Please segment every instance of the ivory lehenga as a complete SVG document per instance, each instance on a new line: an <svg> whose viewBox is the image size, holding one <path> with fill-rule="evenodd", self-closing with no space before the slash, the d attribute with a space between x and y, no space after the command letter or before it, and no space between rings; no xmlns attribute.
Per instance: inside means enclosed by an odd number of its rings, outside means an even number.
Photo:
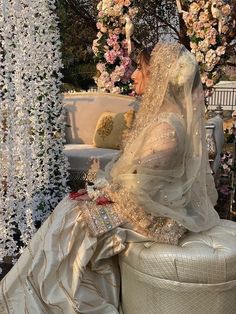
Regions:
<svg viewBox="0 0 236 314"><path fill-rule="evenodd" d="M204 140L203 113L204 115L202 90L197 65L192 55L179 44L158 44L153 51L151 61L151 77L132 131L126 136L124 150L120 158L110 166L105 179L98 180L96 186L63 199L51 215L35 235L15 266L1 282L0 303L0 313L28 314L57 313L69 314L76 313L105 314L122 313L119 300L120 279L117 255L124 250L127 242L154 241L177 245L179 238L188 230L196 232L208 229L218 224L219 218L212 205L216 200L216 193L212 179L208 169L207 155Z"/></svg>

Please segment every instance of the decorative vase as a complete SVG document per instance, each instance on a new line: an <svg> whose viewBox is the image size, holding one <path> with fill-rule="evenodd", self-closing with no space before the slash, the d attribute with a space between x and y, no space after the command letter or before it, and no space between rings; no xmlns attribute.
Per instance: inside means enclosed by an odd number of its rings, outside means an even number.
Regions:
<svg viewBox="0 0 236 314"><path fill-rule="evenodd" d="M217 150L216 143L214 136L214 132L215 126L213 125L207 125L206 128L206 139L208 154L208 156L210 164L213 163L217 154Z"/></svg>

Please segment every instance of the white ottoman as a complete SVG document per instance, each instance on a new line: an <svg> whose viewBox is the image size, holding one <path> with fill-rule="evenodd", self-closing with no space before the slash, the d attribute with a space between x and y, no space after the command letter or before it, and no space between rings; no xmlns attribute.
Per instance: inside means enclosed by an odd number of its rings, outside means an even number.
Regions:
<svg viewBox="0 0 236 314"><path fill-rule="evenodd" d="M222 220L220 225L208 231L199 233L190 233L180 242L179 246L174 246L154 243L150 247L150 243L130 243L125 251L120 257L120 263L122 282L122 308L124 314L219 314L236 314L236 223L231 221Z"/></svg>

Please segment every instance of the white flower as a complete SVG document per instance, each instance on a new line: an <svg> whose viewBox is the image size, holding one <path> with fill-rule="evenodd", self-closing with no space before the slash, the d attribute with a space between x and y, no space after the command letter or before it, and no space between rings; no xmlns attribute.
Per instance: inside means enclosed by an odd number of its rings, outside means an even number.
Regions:
<svg viewBox="0 0 236 314"><path fill-rule="evenodd" d="M199 49L203 52L206 52L209 48L209 41L206 39L203 40L198 43L198 45Z"/></svg>
<svg viewBox="0 0 236 314"><path fill-rule="evenodd" d="M98 178L95 180L93 185L87 185L87 192L89 197L94 200L101 196L102 196L102 191L100 191L108 185L108 181L103 177L99 178Z"/></svg>
<svg viewBox="0 0 236 314"><path fill-rule="evenodd" d="M102 10L104 11L111 7L112 7L113 1L111 0L103 0L101 1L102 5Z"/></svg>
<svg viewBox="0 0 236 314"><path fill-rule="evenodd" d="M94 185L97 189L101 189L105 187L109 184L107 180L105 179L107 178L102 177L100 178L99 178L94 181Z"/></svg>
<svg viewBox="0 0 236 314"><path fill-rule="evenodd" d="M4 53L0 46L0 84L4 90L4 95L0 92L0 141L2 145L0 159L1 168L0 177L0 260L5 256L15 256L19 253L15 239L13 226L17 224L21 234L21 240L25 246L31 238L35 231L35 220L44 221L58 202L62 199L66 192L67 171L68 161L63 155L64 127L64 111L60 94L61 80L60 70L62 66L61 59L59 33L57 25L57 19L54 13L55 1L33 0L30 6L15 6L15 2L9 2L4 11L5 28L0 18L0 29L1 41L4 45ZM30 35L33 29L35 31L34 36ZM17 19L12 19L13 14Z"/></svg>
<svg viewBox="0 0 236 314"><path fill-rule="evenodd" d="M216 51L212 49L211 49L207 51L205 58L206 62L211 63L215 61L217 57Z"/></svg>
<svg viewBox="0 0 236 314"><path fill-rule="evenodd" d="M216 50L216 54L219 56L226 54L225 53L226 47L224 46L219 46Z"/></svg>
<svg viewBox="0 0 236 314"><path fill-rule="evenodd" d="M200 63L204 62L204 54L200 52L196 52L196 59L198 63Z"/></svg>
<svg viewBox="0 0 236 314"><path fill-rule="evenodd" d="M100 194L100 190L97 190L95 186L87 186L87 191L88 195L91 199L95 199L99 197L101 193Z"/></svg>

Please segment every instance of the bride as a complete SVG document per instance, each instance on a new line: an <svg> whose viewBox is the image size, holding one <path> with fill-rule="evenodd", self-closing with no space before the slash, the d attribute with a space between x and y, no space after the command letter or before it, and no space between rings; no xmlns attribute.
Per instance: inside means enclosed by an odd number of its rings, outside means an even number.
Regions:
<svg viewBox="0 0 236 314"><path fill-rule="evenodd" d="M219 218L213 207L217 196L209 169L205 144L203 96L197 64L192 55L180 44L157 44L152 53L150 62L145 54L140 55L138 68L133 74L136 92L141 93L145 90L141 106L134 126L130 133L126 135L123 153L119 159L111 165L105 179L98 180L94 186L65 197L38 231L13 268L1 282L0 303L0 313L31 314L51 313L56 314L62 313L70 314L74 313L109 314L122 312L119 302L120 279L117 255L124 250L127 242L154 241L176 245L187 230L197 232L208 229L218 224Z"/></svg>

